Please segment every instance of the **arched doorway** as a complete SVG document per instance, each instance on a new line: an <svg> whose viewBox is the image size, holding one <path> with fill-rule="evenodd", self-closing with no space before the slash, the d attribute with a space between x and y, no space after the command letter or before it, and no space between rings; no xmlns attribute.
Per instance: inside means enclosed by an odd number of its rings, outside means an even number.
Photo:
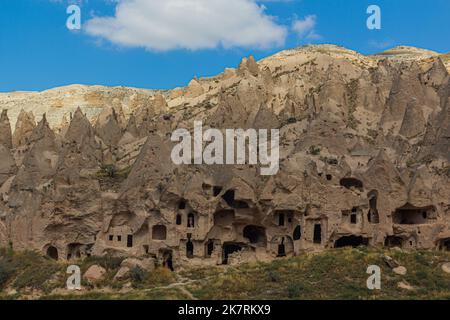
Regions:
<svg viewBox="0 0 450 320"><path fill-rule="evenodd" d="M248 225L250 226L246 226L243 230L243 236L248 239L251 244L255 244L261 246L265 246L267 241L266 236L266 232L264 227L255 226L253 225Z"/></svg>
<svg viewBox="0 0 450 320"><path fill-rule="evenodd" d="M46 255L52 259L57 260L58 260L58 252L57 248L53 246L49 246L46 251Z"/></svg>

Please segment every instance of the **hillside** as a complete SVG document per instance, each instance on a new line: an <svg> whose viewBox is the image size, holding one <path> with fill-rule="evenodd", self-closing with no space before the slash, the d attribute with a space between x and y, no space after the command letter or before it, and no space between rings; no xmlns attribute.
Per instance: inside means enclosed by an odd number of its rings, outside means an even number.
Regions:
<svg viewBox="0 0 450 320"><path fill-rule="evenodd" d="M237 266L247 263L261 263L348 246L413 249L450 252L450 78L446 56L422 49L398 47L381 54L368 56L334 45L319 45L286 50L256 62L253 57L244 58L236 69L228 69L215 77L194 79L185 87L166 91L80 86L58 88L38 93L8 93L0 95L0 174L0 246L17 252L34 251L60 262L111 256L115 258L145 258L148 265L163 265L176 272L191 267ZM270 146L279 150L274 175L262 175L262 162L223 165L175 164L171 153L176 144L171 139L174 130L182 128L193 134L195 122L202 122L203 128L234 129L272 130L279 133L279 145ZM129 267L122 270L125 275L132 271ZM267 151L259 143L258 152Z"/></svg>
<svg viewBox="0 0 450 320"><path fill-rule="evenodd" d="M280 300L293 299L307 300L352 299L450 299L450 274L443 271L443 263L449 266L450 255L446 253L419 252L407 252L396 249L390 251L359 248L333 250L313 255L302 255L294 258L282 259L269 263L255 263L232 268L217 267L213 268L187 269L175 275L160 267L150 272L136 271L131 278L119 281L111 279L121 263L113 259L92 259L82 262L82 270L86 271L88 267L94 263L99 263L109 269L104 279L94 284L83 281L83 289L79 291L69 291L64 288L67 263L57 263L30 253L10 255L4 252L0 255L0 287L2 291L0 298L15 299L198 299L202 300L235 299L245 300L260 299ZM366 284L367 277L366 270L368 265L379 265L381 269L381 290L368 290ZM385 262L387 256L406 268L406 275L398 275Z"/></svg>

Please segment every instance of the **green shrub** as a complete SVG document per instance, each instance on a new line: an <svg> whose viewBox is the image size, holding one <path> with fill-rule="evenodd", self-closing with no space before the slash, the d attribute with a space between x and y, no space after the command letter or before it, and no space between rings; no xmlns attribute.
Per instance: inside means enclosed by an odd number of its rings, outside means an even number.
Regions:
<svg viewBox="0 0 450 320"><path fill-rule="evenodd" d="M147 279L147 275L145 271L141 268L138 266L134 266L130 271L130 277L133 283L134 284L138 284L142 283Z"/></svg>
<svg viewBox="0 0 450 320"><path fill-rule="evenodd" d="M8 261L5 260L7 259L0 258L0 289L3 289L6 283L13 277L15 273L14 269Z"/></svg>
<svg viewBox="0 0 450 320"><path fill-rule="evenodd" d="M321 152L321 148L314 145L312 145L311 147L310 145L309 152L312 155L319 155Z"/></svg>

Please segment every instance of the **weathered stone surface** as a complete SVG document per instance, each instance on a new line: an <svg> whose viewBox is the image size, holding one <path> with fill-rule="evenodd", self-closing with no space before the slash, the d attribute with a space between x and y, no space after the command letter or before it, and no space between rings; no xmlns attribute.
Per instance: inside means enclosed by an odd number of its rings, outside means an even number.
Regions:
<svg viewBox="0 0 450 320"><path fill-rule="evenodd" d="M100 280L103 279L104 276L106 272L106 269L98 265L92 265L92 266L88 268L88 270L84 273L83 277L87 280L91 282L95 282Z"/></svg>
<svg viewBox="0 0 450 320"><path fill-rule="evenodd" d="M400 275L406 275L407 271L407 269L403 266L399 266L394 268L393 267L392 271L397 274Z"/></svg>
<svg viewBox="0 0 450 320"><path fill-rule="evenodd" d="M122 281L128 279L130 276L130 268L125 266L124 266L120 268L114 277L114 280L118 281Z"/></svg>
<svg viewBox="0 0 450 320"><path fill-rule="evenodd" d="M441 267L442 270L446 273L450 273L450 263L443 263Z"/></svg>
<svg viewBox="0 0 450 320"><path fill-rule="evenodd" d="M0 143L0 246L12 245L15 250L37 250L59 260L81 259L90 255L110 255L130 258L122 267L131 268L137 265L151 271L155 263L174 269L188 265L208 266L270 260L335 247L370 245L408 250L417 249L450 250L450 152L450 76L438 53L403 47L381 55L365 56L338 46L320 45L284 51L257 62L252 57L244 59L238 69L229 69L215 77L194 79L188 87L166 91L76 86L55 89L40 93L0 94L0 102L7 110L15 128L10 149L6 113L0 118L0 130L6 133ZM205 128L230 129L280 129L280 168L276 176L260 176L260 165L176 165L171 161L172 142L169 136L178 128L193 129L194 121L202 121ZM390 268L399 268L399 264L386 258Z"/></svg>
<svg viewBox="0 0 450 320"><path fill-rule="evenodd" d="M2 110L2 112L0 118L0 145L2 145L9 149L12 149L12 137L11 128L9 120L7 113L7 110Z"/></svg>
<svg viewBox="0 0 450 320"><path fill-rule="evenodd" d="M415 288L405 281L400 281L402 282L397 283L397 287L401 289L410 291L415 290Z"/></svg>

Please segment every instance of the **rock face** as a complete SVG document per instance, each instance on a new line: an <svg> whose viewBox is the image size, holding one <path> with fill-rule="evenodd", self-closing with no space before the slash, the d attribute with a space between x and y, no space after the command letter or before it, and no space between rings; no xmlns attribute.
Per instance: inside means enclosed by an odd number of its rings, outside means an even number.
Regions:
<svg viewBox="0 0 450 320"><path fill-rule="evenodd" d="M185 265L237 264L248 261L262 261L335 247L367 245L419 249L450 250L450 79L446 58L430 51L401 47L379 55L367 56L336 46L320 45L285 51L257 62L252 57L243 60L237 70L229 69L214 78L194 79L188 87L158 93L134 89L83 87L60 88L39 94L26 93L19 100L18 93L0 97L0 106L5 104L10 113L19 114L15 102L60 101L59 109L45 109L48 114L21 112L12 138L7 137L9 121L5 112L1 116L0 172L0 246L11 246L16 250L34 249L59 260L77 259L92 255L142 256L172 269ZM193 130L194 121L203 121L203 126L220 129L280 129L280 168L275 176L261 176L260 165L175 165L170 158L175 143L169 138L175 129ZM68 98L84 96L84 105L77 109ZM59 128L53 112L67 118ZM124 265L123 278L132 266ZM34 117L40 121L36 127Z"/></svg>
<svg viewBox="0 0 450 320"><path fill-rule="evenodd" d="M103 279L104 275L105 275L106 271L103 267L96 265L92 265L92 266L88 268L88 270L84 273L83 277L87 280L91 282L95 282L100 280Z"/></svg>

